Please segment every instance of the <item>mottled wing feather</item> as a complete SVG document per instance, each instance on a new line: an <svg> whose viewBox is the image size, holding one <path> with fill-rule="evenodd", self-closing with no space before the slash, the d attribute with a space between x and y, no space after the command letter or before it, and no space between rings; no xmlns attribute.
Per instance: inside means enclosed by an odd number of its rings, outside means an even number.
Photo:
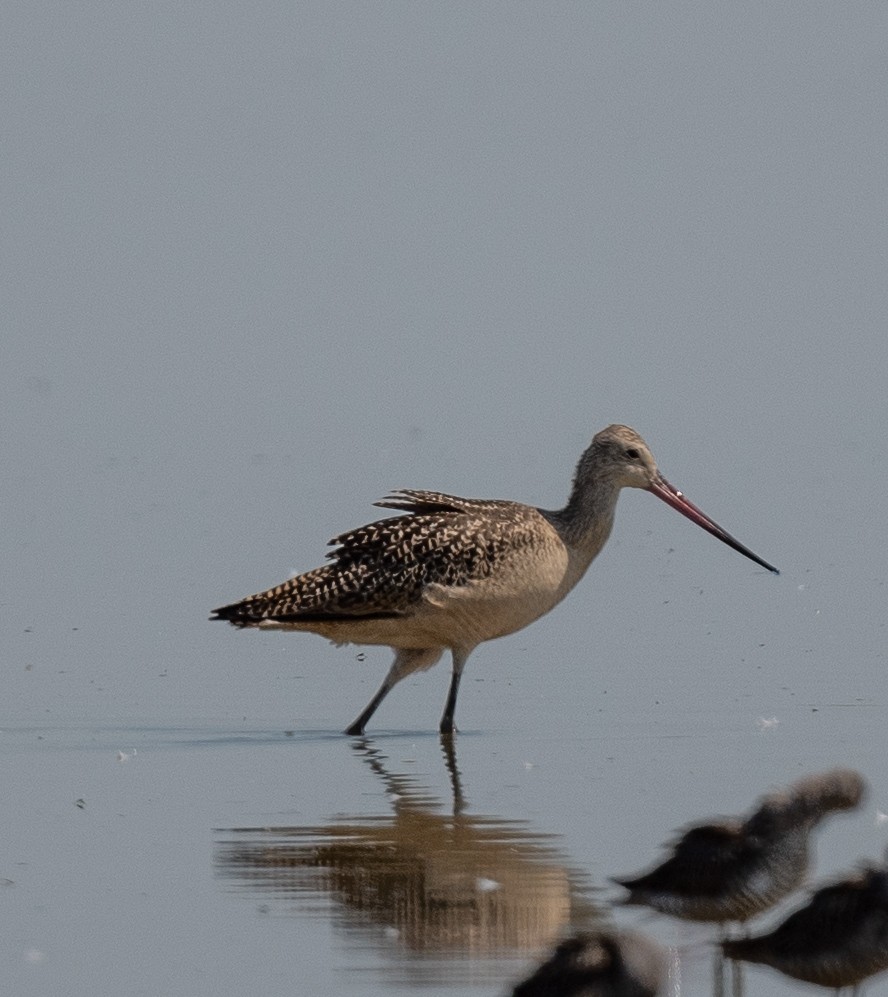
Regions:
<svg viewBox="0 0 888 997"><path fill-rule="evenodd" d="M280 585L215 611L217 617L245 627L262 620L307 622L355 617L398 617L420 601L427 586L460 586L487 577L501 558L540 543L538 511L516 503L461 499L427 492L401 492L402 496L413 496L412 509L435 509L376 521L334 538L329 564L290 579Z"/></svg>
<svg viewBox="0 0 888 997"><path fill-rule="evenodd" d="M744 824L738 820L726 820L713 823L698 825L687 828L673 844L674 855L684 861L693 861L708 865L715 865L722 861L725 855L734 855L741 847Z"/></svg>
<svg viewBox="0 0 888 997"><path fill-rule="evenodd" d="M395 509L413 513L457 512L471 512L515 506L522 508L519 504L503 500L469 499L441 492L409 489L399 489L373 504L378 507Z"/></svg>
<svg viewBox="0 0 888 997"><path fill-rule="evenodd" d="M690 828L674 843L672 855L664 862L647 873L633 879L620 879L620 883L631 890L656 892L660 891L697 896L716 896L724 892L726 879L730 878L747 847L743 839L741 821L726 821L721 823L702 825Z"/></svg>
<svg viewBox="0 0 888 997"><path fill-rule="evenodd" d="M867 894L873 873L864 873L858 878L844 881L822 888L813 894L807 906L791 915L772 934L773 943L790 951L796 950L801 946L815 950L826 946L835 941L837 927L842 926L843 931L852 934L859 929L859 921L872 913L872 906ZM888 910L885 910L885 920L888 920Z"/></svg>

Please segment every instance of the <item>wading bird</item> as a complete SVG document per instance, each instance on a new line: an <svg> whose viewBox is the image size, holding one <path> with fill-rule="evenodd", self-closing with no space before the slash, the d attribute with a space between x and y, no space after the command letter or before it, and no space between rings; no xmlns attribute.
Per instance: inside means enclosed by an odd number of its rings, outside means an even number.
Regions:
<svg viewBox="0 0 888 997"><path fill-rule="evenodd" d="M567 506L553 512L510 501L469 499L430 491L400 490L375 504L404 514L371 523L332 539L331 563L299 575L275 587L215 610L212 619L225 620L237 627L313 632L339 644L388 645L396 657L380 689L345 733L359 735L387 693L405 676L431 668L448 648L452 656L452 677L439 730L452 733L459 682L468 657L480 643L520 630L554 608L578 582L610 536L619 491L626 486L648 490L732 548L776 574L778 570L754 554L689 501L660 474L650 450L637 432L625 426L613 425L598 433L579 460Z"/></svg>
<svg viewBox="0 0 888 997"><path fill-rule="evenodd" d="M654 997L662 991L667 978L667 956L660 946L638 932L599 929L573 936L560 943L549 958L530 976L514 988L512 997Z"/></svg>
<svg viewBox="0 0 888 997"><path fill-rule="evenodd" d="M854 770L837 769L801 779L787 788L764 796L750 816L691 826L674 844L671 855L661 864L641 876L613 879L629 891L625 903L645 906L687 920L721 923L744 922L774 905L803 884L809 866L809 839L811 831L829 814L858 807L865 793L865 782Z"/></svg>
<svg viewBox="0 0 888 997"><path fill-rule="evenodd" d="M864 980L888 968L888 871L883 867L864 866L857 872L814 893L806 906L792 914L778 927L769 934L723 942L723 953L732 959L768 965L795 979L838 990L850 986L856 993Z"/></svg>

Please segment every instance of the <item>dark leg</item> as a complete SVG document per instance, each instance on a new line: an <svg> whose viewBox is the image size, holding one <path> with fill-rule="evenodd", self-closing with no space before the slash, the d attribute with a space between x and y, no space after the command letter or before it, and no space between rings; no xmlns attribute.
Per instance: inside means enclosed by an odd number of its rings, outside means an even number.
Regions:
<svg viewBox="0 0 888 997"><path fill-rule="evenodd" d="M453 733L456 729L454 725L454 714L460 681L463 669L470 652L454 648L452 650L453 666L450 686L444 712L440 725L440 732L444 734Z"/></svg>
<svg viewBox="0 0 888 997"><path fill-rule="evenodd" d="M725 959L721 947L717 944L714 951L713 972L713 993L714 997L724 997L725 993Z"/></svg>
<svg viewBox="0 0 888 997"><path fill-rule="evenodd" d="M411 673L432 667L439 659L443 651L439 647L430 649L395 649L395 658L385 679L377 692L356 720L343 732L348 735L355 736L363 734L367 723L390 690L402 679Z"/></svg>
<svg viewBox="0 0 888 997"><path fill-rule="evenodd" d="M732 997L742 997L743 993L743 965L741 961L734 961L731 963L732 979Z"/></svg>
<svg viewBox="0 0 888 997"><path fill-rule="evenodd" d="M377 692L366 707L359 716L343 733L352 736L358 736L363 734L367 723L382 701L395 683L389 682L388 676Z"/></svg>

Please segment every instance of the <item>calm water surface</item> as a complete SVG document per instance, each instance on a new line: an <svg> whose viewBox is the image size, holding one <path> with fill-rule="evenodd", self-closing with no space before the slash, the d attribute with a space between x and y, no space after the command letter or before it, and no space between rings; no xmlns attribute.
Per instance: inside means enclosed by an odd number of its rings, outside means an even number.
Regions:
<svg viewBox="0 0 888 997"><path fill-rule="evenodd" d="M689 820L745 810L761 791L836 763L860 767L874 790L860 813L828 822L817 839L815 880L882 851L887 836L878 811L887 800L881 709L851 704L798 707L774 719L698 709L685 716L597 712L590 730L569 714L565 696L562 723L547 714L528 718L525 730L465 730L451 746L432 732L382 730L362 740L329 731L250 725L8 725L1 732L6 843L0 895L8 926L1 943L10 992L21 994L294 994L504 994L556 937L573 927L612 923L636 926L681 951L670 986L678 994L712 993L711 930L615 907L607 877L645 867L674 829ZM743 983L748 996L804 991L767 971L747 970Z"/></svg>
<svg viewBox="0 0 888 997"><path fill-rule="evenodd" d="M4 625L0 714L0 992L17 996L502 996L562 930L601 921L636 926L683 951L674 992L712 993L711 932L613 906L608 877L643 869L685 822L745 811L763 791L836 764L859 768L872 787L862 811L828 822L817 838L815 880L883 854L888 836L885 518L887 231L884 221L888 68L883 5L509 4L308 3L121 4L5 5L3 88L4 349L0 372L0 608ZM622 496L612 538L574 594L533 628L477 649L462 680L453 753L434 734L447 691L446 665L398 685L361 742L339 735L383 680L388 652L333 648L311 637L239 633L205 620L210 609L323 562L326 539L381 514L370 503L398 486L559 505L591 434L615 420L637 427L676 486L783 573L774 579L641 492ZM767 971L748 971L746 997L807 993Z"/></svg>

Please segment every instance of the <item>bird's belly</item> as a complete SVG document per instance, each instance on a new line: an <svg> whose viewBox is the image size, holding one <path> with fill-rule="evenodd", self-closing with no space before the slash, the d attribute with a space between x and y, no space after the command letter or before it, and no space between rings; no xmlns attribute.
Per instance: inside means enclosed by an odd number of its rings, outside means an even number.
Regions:
<svg viewBox="0 0 888 997"><path fill-rule="evenodd" d="M295 619L280 625L271 620L260 625L264 629L302 630L316 633L337 643L380 645L404 648L457 647L471 648L483 642L518 631L549 611L562 597L557 586L531 592L500 592L478 591L483 587L476 582L461 586L429 585L421 600L403 614L388 618L343 617L337 620L300 623Z"/></svg>
<svg viewBox="0 0 888 997"><path fill-rule="evenodd" d="M471 583L460 587L429 586L415 611L414 620L447 637L446 646L457 644L471 646L521 630L553 608L562 597L558 586L540 586L520 591L492 591L483 583Z"/></svg>

